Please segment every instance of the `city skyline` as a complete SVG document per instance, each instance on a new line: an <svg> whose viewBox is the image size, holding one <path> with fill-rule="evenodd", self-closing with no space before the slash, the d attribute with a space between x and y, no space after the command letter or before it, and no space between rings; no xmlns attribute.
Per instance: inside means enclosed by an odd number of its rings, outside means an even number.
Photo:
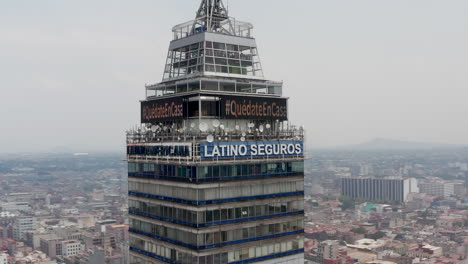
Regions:
<svg viewBox="0 0 468 264"><path fill-rule="evenodd" d="M268 1L268 12L256 13L267 2L239 0L230 2L230 10L241 20L251 21L256 27L254 32L258 36L265 78L282 77L286 85L286 95L291 97L291 120L297 124L304 124L308 133L308 144L313 147L323 147L354 144L380 137L404 140L468 145L467 137L468 127L463 121L468 110L465 102L467 78L467 28L468 20L463 11L468 4L462 0L445 3L434 1L394 1L390 3L329 1L325 2L296 1L287 5L279 1ZM2 127L1 152L47 151L59 146L79 147L83 150L119 150L124 144L124 131L138 119L139 114L137 101L145 96L136 87L161 80L167 40L172 37L168 29L176 22L192 17L199 1L191 1L192 9L176 12L179 1L143 1L136 5L119 1L94 3L83 1L78 4L49 1L38 3L17 1L0 3L0 33L5 36L0 45L0 68L5 74L1 81L4 95L0 101L3 123ZM297 71L286 71L282 65L297 65Z"/></svg>

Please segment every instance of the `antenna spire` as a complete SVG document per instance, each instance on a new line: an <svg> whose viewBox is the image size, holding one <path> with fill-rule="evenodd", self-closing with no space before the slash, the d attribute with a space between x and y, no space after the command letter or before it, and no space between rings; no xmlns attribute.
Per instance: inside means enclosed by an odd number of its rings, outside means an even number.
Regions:
<svg viewBox="0 0 468 264"><path fill-rule="evenodd" d="M225 7L222 0L202 0L197 15L196 20L200 22L206 31L211 32L216 32L223 28L222 21L229 20L228 11Z"/></svg>

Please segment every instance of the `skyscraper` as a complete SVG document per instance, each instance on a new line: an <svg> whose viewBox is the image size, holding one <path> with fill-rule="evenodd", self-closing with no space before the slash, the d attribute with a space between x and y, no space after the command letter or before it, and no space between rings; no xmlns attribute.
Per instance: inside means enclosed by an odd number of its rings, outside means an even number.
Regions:
<svg viewBox="0 0 468 264"><path fill-rule="evenodd" d="M412 178L405 178L393 177L385 178L356 177L352 178L342 178L341 183L342 195L348 197L356 199L364 199L370 201L374 201L397 202L402 203L407 202L410 193L419 193L418 183L416 179Z"/></svg>
<svg viewBox="0 0 468 264"><path fill-rule="evenodd" d="M304 130L288 124L288 99L282 96L282 83L264 79L255 39L252 35L253 25L230 18L221 0L203 0L194 20L173 27L174 38L170 44L162 83L146 86L146 99L141 102L141 124L127 132L127 147L129 175L130 264L165 263L209 264L242 263L304 263L303 252Z"/></svg>

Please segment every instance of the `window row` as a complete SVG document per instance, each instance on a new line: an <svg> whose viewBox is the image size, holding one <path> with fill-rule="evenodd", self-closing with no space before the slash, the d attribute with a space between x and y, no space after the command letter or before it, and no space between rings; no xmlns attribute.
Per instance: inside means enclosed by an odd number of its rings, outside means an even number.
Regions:
<svg viewBox="0 0 468 264"><path fill-rule="evenodd" d="M218 54L215 49L214 56L213 58L213 51L205 57L198 57L198 54L189 59L175 62L171 63L173 64L166 65L166 70L171 70L171 67L175 69L176 68L182 68L200 65L205 64L210 64L225 65L243 67L252 67L256 63L260 63L251 61L251 56L247 56L240 54L235 55L230 53L226 53Z"/></svg>
<svg viewBox="0 0 468 264"><path fill-rule="evenodd" d="M203 90L212 91L220 91L244 93L265 94L282 95L282 88L281 84L269 84L255 83L229 82L213 81L201 80L203 81L188 82L166 85L155 87L147 87L147 96L161 96L173 94ZM213 68L215 64L208 64L204 67L208 67L210 71L217 71ZM191 69L194 70L203 71L203 66L200 66L200 69ZM220 71L228 69L219 69ZM236 65L231 67L237 67Z"/></svg>
<svg viewBox="0 0 468 264"><path fill-rule="evenodd" d="M252 47L239 45L222 43L217 42L205 41L207 42L203 42L195 43L190 45L184 46L180 48L174 49L174 51L184 53L193 51L206 48L209 49L225 50L235 52L244 52L248 51L252 49Z"/></svg>
<svg viewBox="0 0 468 264"><path fill-rule="evenodd" d="M132 176L146 178L168 177L190 179L214 179L249 176L276 175L292 175L304 173L304 162L301 161L297 162L280 162L274 163L252 164L223 165L215 166L205 166L201 167L168 165L144 163L128 163L128 171ZM141 153L151 152L151 150L144 147L129 147L129 152L136 153L140 153L137 155L145 155ZM140 175L134 175L135 173Z"/></svg>
<svg viewBox="0 0 468 264"><path fill-rule="evenodd" d="M130 238L130 246L156 255L164 258L168 260L184 264L226 264L240 261L244 261L271 256L278 254L296 251L304 249L304 242L303 238L298 238L288 241L272 243L267 243L256 246L246 247L239 250L224 252L218 254L206 256L195 256L191 254L178 251L174 249L170 249L147 241L136 238ZM153 262L144 260L144 259L137 256L130 256L130 264L152 264Z"/></svg>
<svg viewBox="0 0 468 264"><path fill-rule="evenodd" d="M261 68L256 47L242 46L208 41L193 44L169 51L164 74L164 79L172 78L200 72L213 72L237 74L252 76L262 76ZM207 67L203 67L204 63L212 65ZM204 62L204 57L210 58ZM215 64L224 66L215 66ZM226 67L228 65L233 67ZM218 59L224 59L218 61Z"/></svg>
<svg viewBox="0 0 468 264"><path fill-rule="evenodd" d="M127 154L130 155L138 155L159 156L190 156L191 152L191 146L187 145L171 146L167 146L158 145L154 146L127 146Z"/></svg>
<svg viewBox="0 0 468 264"><path fill-rule="evenodd" d="M304 191L304 180L294 180L294 181L264 184L248 185L241 183L238 185L225 187L221 186L203 189L199 189L184 187L168 186L151 183L145 183L130 181L129 184L129 191L179 199L182 199L192 201L206 201L242 197L259 196L285 193L298 192Z"/></svg>
<svg viewBox="0 0 468 264"><path fill-rule="evenodd" d="M133 211L157 216L199 225L214 223L224 221L232 220L255 217L260 217L285 213L304 211L304 204L303 199L299 200L279 203L275 203L263 204L223 209L212 209L200 212L167 206L149 202L145 202L129 199L129 209Z"/></svg>
<svg viewBox="0 0 468 264"><path fill-rule="evenodd" d="M278 235L290 232L299 231L304 229L303 217L298 217L301 219L289 220L278 223L261 225L254 227L236 229L236 230L221 231L219 230L207 233L199 234L186 231L177 228L173 228L142 221L135 219L130 219L130 228L134 230L178 242L179 245L183 244L188 245L192 248L202 249L208 246L220 247L222 243L237 241L244 243L247 241L241 241L255 238L266 237L274 235Z"/></svg>

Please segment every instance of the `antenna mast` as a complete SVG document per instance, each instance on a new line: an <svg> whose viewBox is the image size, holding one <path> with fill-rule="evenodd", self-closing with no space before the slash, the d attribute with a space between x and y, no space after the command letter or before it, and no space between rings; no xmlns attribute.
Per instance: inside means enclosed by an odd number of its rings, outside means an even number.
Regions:
<svg viewBox="0 0 468 264"><path fill-rule="evenodd" d="M228 11L225 7L222 0L202 0L197 14L193 29L195 31L197 26L201 25L203 31L212 32L221 32L229 34L235 35L234 28L233 30L232 24L229 18ZM229 25L229 30L222 26L226 25L226 21Z"/></svg>

